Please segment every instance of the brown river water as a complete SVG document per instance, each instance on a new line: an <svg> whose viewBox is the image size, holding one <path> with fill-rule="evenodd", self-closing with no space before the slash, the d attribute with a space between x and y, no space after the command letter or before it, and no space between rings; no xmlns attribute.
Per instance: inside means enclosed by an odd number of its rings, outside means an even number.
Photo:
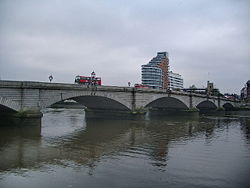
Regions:
<svg viewBox="0 0 250 188"><path fill-rule="evenodd" d="M75 187L99 187L103 188L118 187L152 188L165 187L204 187L239 188L250 187L250 112L237 112L226 115L213 114L207 115L174 114L148 115L144 118L115 118L111 116L95 117L88 117L84 110L78 109L50 109L43 110L43 119L24 119L20 120L0 119L0 188L16 188Z"/></svg>

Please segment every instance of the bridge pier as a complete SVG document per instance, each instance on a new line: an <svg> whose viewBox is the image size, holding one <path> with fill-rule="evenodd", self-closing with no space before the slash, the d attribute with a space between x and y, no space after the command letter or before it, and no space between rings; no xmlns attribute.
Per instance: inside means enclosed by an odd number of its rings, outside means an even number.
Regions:
<svg viewBox="0 0 250 188"><path fill-rule="evenodd" d="M39 111L25 110L21 110L13 114L15 117L24 118L40 118L44 115Z"/></svg>
<svg viewBox="0 0 250 188"><path fill-rule="evenodd" d="M219 95L218 97L217 104L219 110L221 108L220 97Z"/></svg>
<svg viewBox="0 0 250 188"><path fill-rule="evenodd" d="M193 103L193 96L190 92L189 97L189 110L188 108L187 112L199 112L199 109L194 106Z"/></svg>
<svg viewBox="0 0 250 188"><path fill-rule="evenodd" d="M139 119L144 119L144 117L145 113L139 113L135 111L125 111L113 110L89 109L85 109L85 117L88 119L106 119L104 118L113 119L135 119L141 118Z"/></svg>
<svg viewBox="0 0 250 188"><path fill-rule="evenodd" d="M41 110L32 111L34 110L21 110L17 111L9 110L10 109L5 110L0 108L0 118L40 118L44 115L39 111Z"/></svg>
<svg viewBox="0 0 250 188"><path fill-rule="evenodd" d="M19 118L41 118L43 115L41 111L37 110L36 111L32 110L20 110L18 111L10 111L4 112L0 111L0 117L8 117L12 118L10 117Z"/></svg>
<svg viewBox="0 0 250 188"><path fill-rule="evenodd" d="M218 96L217 101L217 109L215 110L220 111L225 111L225 108L221 106L221 100L220 96Z"/></svg>
<svg viewBox="0 0 250 188"><path fill-rule="evenodd" d="M192 94L190 92L189 99L189 109L192 109L193 107L193 103Z"/></svg>

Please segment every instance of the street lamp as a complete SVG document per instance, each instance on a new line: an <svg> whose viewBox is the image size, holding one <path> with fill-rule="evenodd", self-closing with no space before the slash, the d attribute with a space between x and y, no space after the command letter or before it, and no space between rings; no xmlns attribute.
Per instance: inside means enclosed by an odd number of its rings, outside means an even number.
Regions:
<svg viewBox="0 0 250 188"><path fill-rule="evenodd" d="M53 76L51 74L49 77L49 78L50 83L53 79Z"/></svg>
<svg viewBox="0 0 250 188"><path fill-rule="evenodd" d="M94 71L91 73L91 81L92 85L95 85L95 79L96 81L95 77L96 75Z"/></svg>

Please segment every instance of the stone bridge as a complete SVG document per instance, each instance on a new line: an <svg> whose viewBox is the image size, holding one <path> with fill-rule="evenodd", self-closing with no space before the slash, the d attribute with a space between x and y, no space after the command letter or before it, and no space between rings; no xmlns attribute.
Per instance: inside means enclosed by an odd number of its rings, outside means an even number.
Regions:
<svg viewBox="0 0 250 188"><path fill-rule="evenodd" d="M72 99L85 106L90 110L121 111L131 112L135 113L152 109L164 109L185 110L190 111L190 110L213 109L227 109L239 106L239 102L228 100L224 98L182 92L152 89L141 89L129 87L101 86L91 86L89 87L84 85L57 83L34 82L26 81L0 81L0 113L18 112L20 113L29 112L36 113L45 108L49 107L53 104L68 99Z"/></svg>

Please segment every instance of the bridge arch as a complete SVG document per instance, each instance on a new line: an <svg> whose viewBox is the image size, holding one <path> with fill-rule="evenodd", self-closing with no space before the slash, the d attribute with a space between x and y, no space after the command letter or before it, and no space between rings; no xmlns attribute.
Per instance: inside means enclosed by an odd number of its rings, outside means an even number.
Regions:
<svg viewBox="0 0 250 188"><path fill-rule="evenodd" d="M200 110L213 110L217 109L217 107L215 103L209 100L204 100L206 101L203 101L196 105L196 108Z"/></svg>
<svg viewBox="0 0 250 188"><path fill-rule="evenodd" d="M161 109L178 110L185 110L189 109L187 105L182 101L181 100L174 97L162 97L152 101L145 106L145 108L156 108Z"/></svg>
<svg viewBox="0 0 250 188"><path fill-rule="evenodd" d="M230 103L225 103L223 106L224 109L226 110L230 110L234 109L234 106Z"/></svg>
<svg viewBox="0 0 250 188"><path fill-rule="evenodd" d="M11 111L16 112L14 111L19 111L20 107L20 105L16 102L15 102L10 99L8 99L4 97L0 97L0 110L3 109L5 110L3 111Z"/></svg>
<svg viewBox="0 0 250 188"><path fill-rule="evenodd" d="M79 96L81 97L76 97L70 98L85 106L88 108L92 109L103 110L115 110L128 111L130 110L128 107L113 99L107 98L109 97L97 96Z"/></svg>
<svg viewBox="0 0 250 188"><path fill-rule="evenodd" d="M71 99L74 100L90 109L95 109L114 110L131 110L131 108L130 103L112 94L102 93L98 93L98 95L96 95L90 92L76 92L72 93L66 93L63 95L57 95L52 98L48 100L45 99L43 104L41 104L41 109L46 108L58 102Z"/></svg>

